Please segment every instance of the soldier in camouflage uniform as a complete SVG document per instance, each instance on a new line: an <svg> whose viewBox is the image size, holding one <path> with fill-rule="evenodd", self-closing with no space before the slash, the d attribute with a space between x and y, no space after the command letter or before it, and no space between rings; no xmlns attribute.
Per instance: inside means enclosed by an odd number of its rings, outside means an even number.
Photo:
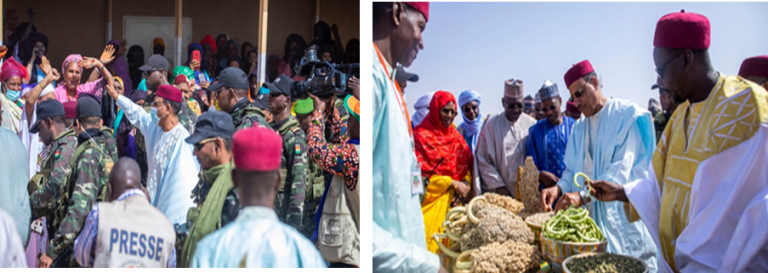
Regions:
<svg viewBox="0 0 768 273"><path fill-rule="evenodd" d="M208 90L213 91L218 102L220 110L231 114L236 131L256 126L262 127L271 128L265 119L265 115L262 111L251 104L248 98L249 83L245 74L241 69L234 67L229 67L221 71L216 82L210 85Z"/></svg>
<svg viewBox="0 0 768 273"><path fill-rule="evenodd" d="M181 253L179 267L188 267L198 242L205 236L225 226L235 220L241 207L237 197L237 189L232 185L231 173L234 168L232 161L232 140L234 133L234 127L231 116L221 111L204 112L196 125L196 132L185 139L186 142L195 145L194 153L201 167L200 179L191 196L197 206L189 209L187 216L186 232L177 235L177 245L184 247L176 253Z"/></svg>
<svg viewBox="0 0 768 273"><path fill-rule="evenodd" d="M290 92L293 82L291 78L281 74L274 82L266 84L270 91L268 102L268 107L274 118L274 122L270 124L281 136L283 140L283 153L281 157L281 183L275 203L275 209L279 219L285 223L292 226L310 239L314 228L313 221L307 222L307 216L305 212L312 209L306 207L312 205L305 203L307 187L307 153L306 137L297 120L291 114L290 109L291 105Z"/></svg>
<svg viewBox="0 0 768 273"><path fill-rule="evenodd" d="M54 200L61 196L60 187L71 173L70 161L77 147L77 139L73 130L66 130L65 121L65 112L62 104L55 100L47 100L39 103L36 113L37 119L30 129L30 133L39 133L40 138L43 143L50 146L52 151L44 161L40 172L33 177L27 186L30 193L30 204L32 208L32 220L46 215L48 234L54 234L56 230L52 223L55 206ZM48 257L48 264L52 261Z"/></svg>
<svg viewBox="0 0 768 273"><path fill-rule="evenodd" d="M59 191L60 195L56 200L56 208L52 223L56 230L45 253L53 260L52 267L78 267L74 255L74 240L78 236L93 205L100 201L106 201L104 196L106 184L109 172L112 166L117 159L116 145L114 140L108 132L104 132L100 127L101 119L101 107L97 101L91 97L86 96L78 98L77 113L77 118L81 131L77 137L78 146L70 162L71 172L69 176L60 186Z"/></svg>
<svg viewBox="0 0 768 273"><path fill-rule="evenodd" d="M305 198L305 204L304 221L311 222L313 229L315 224L314 218L324 191L326 182L328 181L329 174L318 165L317 165L312 156L308 156L308 170L307 181L308 183ZM312 119L311 115L314 107L311 97L303 100L298 100L294 108L300 127L305 134L308 134Z"/></svg>

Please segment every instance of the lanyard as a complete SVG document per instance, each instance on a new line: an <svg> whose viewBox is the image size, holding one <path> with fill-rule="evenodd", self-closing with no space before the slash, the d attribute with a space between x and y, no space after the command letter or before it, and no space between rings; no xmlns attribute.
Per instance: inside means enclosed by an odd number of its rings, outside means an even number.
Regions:
<svg viewBox="0 0 768 273"><path fill-rule="evenodd" d="M407 107L403 98L401 90L398 83L394 80L393 82L395 86L396 96L400 109L404 116L409 133L410 136L413 137L412 127L408 111L407 112ZM384 69L388 79L392 79L391 78L388 72L386 63L383 58L378 48L374 43L373 45L375 49L381 64Z"/></svg>

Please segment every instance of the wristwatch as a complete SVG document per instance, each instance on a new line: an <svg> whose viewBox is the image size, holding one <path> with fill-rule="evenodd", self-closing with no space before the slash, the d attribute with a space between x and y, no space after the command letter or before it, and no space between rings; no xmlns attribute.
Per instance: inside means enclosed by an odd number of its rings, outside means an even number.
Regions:
<svg viewBox="0 0 768 273"><path fill-rule="evenodd" d="M580 192L579 190L579 195L584 205L585 205L591 202L591 199L588 194L585 190L581 190Z"/></svg>

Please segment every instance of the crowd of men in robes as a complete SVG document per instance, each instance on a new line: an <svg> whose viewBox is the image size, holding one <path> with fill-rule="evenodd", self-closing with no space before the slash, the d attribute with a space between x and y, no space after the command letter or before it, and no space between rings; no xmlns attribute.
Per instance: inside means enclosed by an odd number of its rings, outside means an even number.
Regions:
<svg viewBox="0 0 768 273"><path fill-rule="evenodd" d="M540 172L541 207L548 211L564 210L571 206L584 207L607 238L608 252L628 255L645 261L652 272L763 272L768 270L768 234L765 224L768 219L768 174L763 166L768 158L768 148L765 144L768 133L768 56L751 57L743 61L738 77L716 71L709 58L710 22L704 15L682 11L664 15L656 24L653 59L659 76L651 89L658 89L661 102L654 116L635 102L605 96L595 69L587 59L575 64L562 77L570 97L561 97L556 84L548 80L532 95L524 96L522 79L507 79L502 90L503 112L493 115L481 116L481 96L474 90L463 91L455 108L429 109L446 91L430 92L419 98L414 106L416 111L410 119L401 93L407 82L419 81L414 73L404 71L416 58L412 48L423 49L422 32L429 20L429 2L374 3L373 93L374 97L373 156L373 212L374 228L373 263L375 272L447 272L436 255L428 250L424 227L431 225L419 212L420 196L424 194L411 132L427 121L431 111L460 110L464 122L455 127L473 152L472 185L475 195L491 192L515 197L518 168L531 156ZM584 172L592 181L592 189L577 188L572 180L575 172ZM456 156L463 157L463 151L457 151Z"/></svg>
<svg viewBox="0 0 768 273"><path fill-rule="evenodd" d="M292 54L288 61L269 70L269 80L262 85L254 84L255 64L247 70L229 63L238 60L227 43L227 55L221 57L225 64L209 76L204 59L192 59L192 52L205 53L198 43L190 44L190 62L173 68L165 56L162 40L153 41L154 54L140 64L136 87L117 74L124 65L125 43L109 43L99 59L70 54L59 69L53 67L45 54L48 43L34 40L38 32L11 48L0 46L0 57L11 55L0 67L2 90L0 97L0 137L2 196L0 204L1 267L359 267L359 236L359 81L355 76L348 80L346 93L295 97L294 82L305 79L288 66L297 62L307 45L300 36L291 36L285 49ZM318 58L331 62L342 59L341 45L331 42L330 33L318 35L312 46L331 48L318 51ZM30 43L34 46L30 63L31 73L20 63L16 51ZM81 84L81 74L92 69L89 79ZM353 62L356 48L342 62ZM214 45L209 35L200 43Z"/></svg>

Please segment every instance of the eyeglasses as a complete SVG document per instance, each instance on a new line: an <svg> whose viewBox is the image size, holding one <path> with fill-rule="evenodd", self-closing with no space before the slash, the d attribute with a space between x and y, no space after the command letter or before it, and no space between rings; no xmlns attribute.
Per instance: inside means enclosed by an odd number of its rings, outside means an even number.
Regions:
<svg viewBox="0 0 768 273"><path fill-rule="evenodd" d="M659 65L656 69L657 75L658 73L659 78L663 79L665 74L665 70L666 66L676 59L683 55L686 52L684 51L683 51L675 57L670 59L660 66Z"/></svg>
<svg viewBox="0 0 768 273"><path fill-rule="evenodd" d="M583 91L585 87L589 84L590 80L594 77L590 77L586 79L585 83L579 90L575 92L573 96L569 98L569 101L574 102L574 97L577 98L581 98L582 94L583 96Z"/></svg>
<svg viewBox="0 0 768 273"><path fill-rule="evenodd" d="M201 150L204 145L211 142L215 141L218 138L210 138L201 141L195 144L194 143L194 148L199 151L200 150Z"/></svg>

